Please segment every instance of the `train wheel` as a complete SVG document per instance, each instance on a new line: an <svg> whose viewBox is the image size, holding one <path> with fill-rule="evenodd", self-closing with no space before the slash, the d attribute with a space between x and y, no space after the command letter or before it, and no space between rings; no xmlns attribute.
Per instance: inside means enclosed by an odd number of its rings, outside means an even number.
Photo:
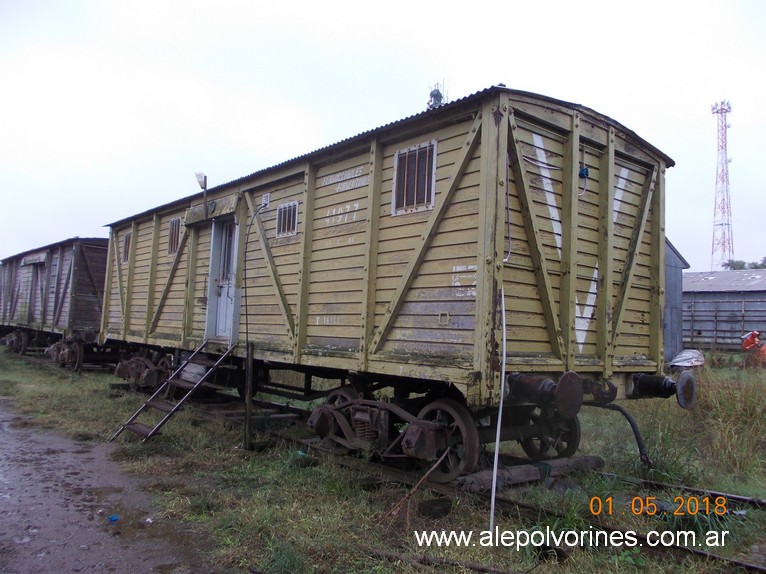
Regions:
<svg viewBox="0 0 766 574"><path fill-rule="evenodd" d="M539 433L535 436L524 439L521 443L524 452L533 460L541 460L547 458L569 457L575 454L579 446L580 438L580 426L578 417L568 419L556 414L549 418L544 416L539 408L535 408L529 415L529 423L539 428ZM551 448L555 449L555 453L549 453Z"/></svg>
<svg viewBox="0 0 766 574"><path fill-rule="evenodd" d="M172 355L164 355L157 363L157 368L159 372L156 387L157 388L162 385L173 372L173 359Z"/></svg>
<svg viewBox="0 0 766 574"><path fill-rule="evenodd" d="M361 398L359 392L354 388L350 386L345 386L332 390L327 396L325 402L327 404L340 404Z"/></svg>
<svg viewBox="0 0 766 574"><path fill-rule="evenodd" d="M528 437L521 441L521 445L525 453L533 460L540 460L546 457L550 445L546 431L544 429L542 413L540 408L534 408L529 415L529 424L540 428L539 436Z"/></svg>
<svg viewBox="0 0 766 574"><path fill-rule="evenodd" d="M71 344L66 367L71 371L79 373L82 369L84 361L84 344L80 341L76 341Z"/></svg>
<svg viewBox="0 0 766 574"><path fill-rule="evenodd" d="M579 420L576 415L573 419L568 419L561 418L556 423L556 433L553 441L551 445L556 451L556 458L564 458L573 456L577 451L579 447L581 433Z"/></svg>
<svg viewBox="0 0 766 574"><path fill-rule="evenodd" d="M25 355L28 349L29 345L29 333L26 331L20 331L19 345L19 349L18 351L20 355Z"/></svg>
<svg viewBox="0 0 766 574"><path fill-rule="evenodd" d="M448 453L439 465L430 476L434 481L444 483L449 482L461 475L472 472L477 465L480 453L480 441L475 422L467 408L451 399L438 399L425 406L418 415L419 419L440 423L447 429L448 433L447 445ZM444 451L437 453L437 459L444 455ZM425 462L429 469L433 462Z"/></svg>

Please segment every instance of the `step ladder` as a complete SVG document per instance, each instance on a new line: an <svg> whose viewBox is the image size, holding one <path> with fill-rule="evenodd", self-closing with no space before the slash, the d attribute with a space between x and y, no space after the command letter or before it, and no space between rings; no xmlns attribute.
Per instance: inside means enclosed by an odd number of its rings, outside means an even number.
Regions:
<svg viewBox="0 0 766 574"><path fill-rule="evenodd" d="M207 345L209 341L205 340L200 346L196 348L153 394L117 431L109 440L110 442L117 438L123 431L130 431L143 437L141 442L145 442L149 439L159 434L162 427L183 405L194 393L198 389L203 386L208 378L232 352L236 345L232 345L215 361L196 357ZM154 426L147 425L137 421L141 414L153 409L166 413ZM160 398L173 388L182 389L186 391L184 395L174 403Z"/></svg>

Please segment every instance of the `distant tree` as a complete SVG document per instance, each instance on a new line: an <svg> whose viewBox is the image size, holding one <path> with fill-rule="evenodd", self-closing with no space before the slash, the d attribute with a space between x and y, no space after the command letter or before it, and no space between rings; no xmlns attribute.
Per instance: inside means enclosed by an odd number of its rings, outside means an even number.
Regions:
<svg viewBox="0 0 766 574"><path fill-rule="evenodd" d="M730 270L743 270L747 268L746 262L742 260L729 260L721 264L723 269Z"/></svg>
<svg viewBox="0 0 766 574"><path fill-rule="evenodd" d="M766 269L766 256L759 262L753 262L747 263L742 260L729 260L723 263L722 264L722 268L728 270L735 270L758 269Z"/></svg>

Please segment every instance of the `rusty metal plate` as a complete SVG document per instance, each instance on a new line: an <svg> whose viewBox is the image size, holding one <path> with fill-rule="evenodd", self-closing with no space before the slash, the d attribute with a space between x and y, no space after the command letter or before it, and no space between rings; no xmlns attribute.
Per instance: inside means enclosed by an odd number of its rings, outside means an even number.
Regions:
<svg viewBox="0 0 766 574"><path fill-rule="evenodd" d="M685 370L680 375L676 384L676 398L680 407L687 410L695 407L697 394L696 387L696 380L691 370Z"/></svg>
<svg viewBox="0 0 766 574"><path fill-rule="evenodd" d="M567 419L571 419L575 417L579 411L582 405L584 392L582 379L575 373L570 371L563 374L559 380L553 393L555 405L560 415Z"/></svg>

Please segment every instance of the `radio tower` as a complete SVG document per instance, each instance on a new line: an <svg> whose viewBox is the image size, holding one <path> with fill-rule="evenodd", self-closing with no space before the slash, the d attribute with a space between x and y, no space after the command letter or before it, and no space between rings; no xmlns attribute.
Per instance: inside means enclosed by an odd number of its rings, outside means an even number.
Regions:
<svg viewBox="0 0 766 574"><path fill-rule="evenodd" d="M713 105L711 110L714 115L718 115L718 147L713 236L711 258L711 270L721 269L723 263L733 259L733 232L731 216L730 196L727 145L727 132L728 128L727 115L732 109L729 101L721 101Z"/></svg>

